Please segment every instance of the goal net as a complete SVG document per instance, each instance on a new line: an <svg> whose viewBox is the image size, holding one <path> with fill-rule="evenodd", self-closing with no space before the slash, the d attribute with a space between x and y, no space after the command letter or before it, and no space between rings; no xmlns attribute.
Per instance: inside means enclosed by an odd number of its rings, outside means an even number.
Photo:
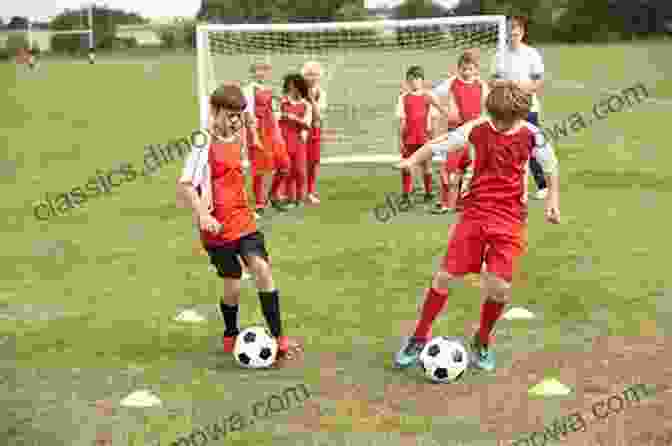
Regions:
<svg viewBox="0 0 672 446"><path fill-rule="evenodd" d="M459 56L465 49L480 51L482 76L488 76L495 51L506 46L506 20L504 16L466 16L427 19L293 24L244 24L240 25L202 24L197 27L197 77L201 125L206 127L208 120L208 96L222 81L250 82L250 64L261 61L271 62L273 78L270 82L276 96L281 96L282 77L291 72L300 72L304 63L310 60L319 62L323 69L321 85L326 91L328 105L323 124L323 161L336 160L340 162L395 159L399 153L396 108L401 84L410 65L423 66L427 80L437 81L448 78L453 72Z"/></svg>

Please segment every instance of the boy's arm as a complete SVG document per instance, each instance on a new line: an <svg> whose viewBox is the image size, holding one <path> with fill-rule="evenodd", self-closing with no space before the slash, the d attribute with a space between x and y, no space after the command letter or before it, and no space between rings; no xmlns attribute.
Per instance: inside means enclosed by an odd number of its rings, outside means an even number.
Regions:
<svg viewBox="0 0 672 446"><path fill-rule="evenodd" d="M206 205L200 197L197 191L197 186L203 182L204 171L207 161L207 149L192 148L191 152L187 158L180 177L177 183L177 189L178 207L189 207L192 211L195 223L199 221L201 216L208 213L208 209L206 209Z"/></svg>
<svg viewBox="0 0 672 446"><path fill-rule="evenodd" d="M468 141L469 134L474 125L472 121L454 130L432 140L425 144L410 157L395 166L401 169L412 169L417 165L431 159L435 155L444 157L447 153L456 151L462 149Z"/></svg>
<svg viewBox="0 0 672 446"><path fill-rule="evenodd" d="M404 98L405 94L401 94L398 99L396 109L396 115L399 120L399 140L400 148L404 148L404 134L406 123L404 105Z"/></svg>
<svg viewBox="0 0 672 446"><path fill-rule="evenodd" d="M312 126L313 114L313 108L311 103L307 101L306 102L306 111L304 117L300 122L304 127L309 128Z"/></svg>
<svg viewBox="0 0 672 446"><path fill-rule="evenodd" d="M449 117L451 112L449 108L440 103L438 96L433 92L432 93L431 91L426 93L426 95L429 100L431 105L438 109L440 113L447 117Z"/></svg>

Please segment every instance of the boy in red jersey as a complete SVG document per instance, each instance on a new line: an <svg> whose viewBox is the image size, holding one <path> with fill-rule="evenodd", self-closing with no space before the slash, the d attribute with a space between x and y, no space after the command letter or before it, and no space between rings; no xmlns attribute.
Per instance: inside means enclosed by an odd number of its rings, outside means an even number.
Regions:
<svg viewBox="0 0 672 446"><path fill-rule="evenodd" d="M200 228L202 242L219 277L223 278L224 294L220 302L220 308L225 324L223 343L225 352L232 352L239 331L238 315L242 270L239 256L255 276L262 311L272 335L277 338L279 347L278 356L283 357L289 353L289 339L283 335L279 303L279 293L273 281L263 234L257 230L254 212L248 207L241 156L242 144L240 131L244 124L243 113L246 103L240 87L228 84L220 86L210 97L210 126L206 133L208 140L206 146L194 146L186 161L182 175L178 181L178 196L190 204L194 219Z"/></svg>
<svg viewBox="0 0 672 446"><path fill-rule="evenodd" d="M279 177L286 177L289 173L289 161L284 142L279 136L280 132L272 107L273 91L266 83L270 76L272 66L268 63L255 63L250 67L255 80L247 85L244 90L248 105L247 116L250 121L254 122L255 126L249 129L248 134L249 149L248 154L250 165L250 174L252 178L252 187L255 198L256 216L263 216L267 203L267 195L265 191L267 175L274 170ZM275 202L274 207L282 212L287 210Z"/></svg>
<svg viewBox="0 0 672 446"><path fill-rule="evenodd" d="M312 107L308 100L309 95L308 86L304 78L299 73L293 73L285 76L283 83L283 96L280 106L280 126L290 160L290 174L286 182L286 189L289 200L288 207L293 208L299 207L306 200L307 160L307 147L309 132L312 122ZM279 188L274 179L274 184L272 193L275 198Z"/></svg>
<svg viewBox="0 0 672 446"><path fill-rule="evenodd" d="M436 95L424 89L424 72L420 66L412 66L407 70L406 79L410 88L409 92L400 94L397 106L397 116L400 120L400 151L403 159L407 159L428 141L428 135L431 131L432 117L430 112L432 105L443 114L449 114L449 110L440 104ZM432 187L432 178L431 161L424 161L421 166L423 175L425 194L425 203L433 200ZM402 171L402 193L403 200L409 202L413 184L413 173L417 173L415 168L411 171Z"/></svg>
<svg viewBox="0 0 672 446"><path fill-rule="evenodd" d="M465 51L458 60L458 71L457 75L438 85L433 91L438 97L447 96L449 101L451 110L456 110L458 114L457 119L447 123L449 131L477 118L481 115L489 91L487 84L479 78L479 72L480 64L477 56L470 51ZM464 150L449 153L441 168L441 179L442 187L440 200L432 210L433 214L445 214L456 207L460 177L466 166L467 156Z"/></svg>
<svg viewBox="0 0 672 446"><path fill-rule="evenodd" d="M462 191L462 210L458 221L451 230L451 236L441 269L434 276L426 296L414 334L406 340L395 358L395 365L402 368L415 364L420 352L428 340L428 334L434 320L444 307L454 282L469 273L480 274L483 260L487 263L487 271L483 276L485 300L482 307L480 328L472 340L473 365L489 372L495 368L495 357L490 347L491 341L490 335L505 306L509 302L512 277L518 259L526 245L525 234L527 215L527 172L530 155L538 158L547 176L551 190L546 199L545 214L548 222L560 223L558 188L558 161L551 146L546 142L540 130L525 121L531 105L531 96L515 86L501 86L493 89L487 98L486 108L491 118L480 118L429 142L408 159L402 161L397 167L406 170L430 158L433 152L437 154L460 150L467 144L472 171L470 177L464 179Z"/></svg>
<svg viewBox="0 0 672 446"><path fill-rule="evenodd" d="M307 149L307 203L315 205L320 203L316 189L317 176L319 172L319 167L321 156L321 126L323 118L323 114L327 107L326 93L320 85L320 81L322 74L322 69L320 64L315 61L310 61L305 63L302 70L302 74L308 85L309 101L312 107L312 120Z"/></svg>

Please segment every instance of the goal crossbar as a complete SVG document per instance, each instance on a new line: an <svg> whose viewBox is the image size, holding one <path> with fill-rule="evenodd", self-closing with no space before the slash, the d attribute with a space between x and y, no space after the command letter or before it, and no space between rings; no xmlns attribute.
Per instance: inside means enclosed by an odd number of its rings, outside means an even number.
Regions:
<svg viewBox="0 0 672 446"><path fill-rule="evenodd" d="M442 25L465 25L495 23L499 25L501 30L505 30L506 16L488 15L481 16L469 16L395 20L378 20L343 22L286 23L262 24L198 24L197 33L208 32L320 32L339 30L359 30L375 28L388 28L397 29L410 26L415 27Z"/></svg>

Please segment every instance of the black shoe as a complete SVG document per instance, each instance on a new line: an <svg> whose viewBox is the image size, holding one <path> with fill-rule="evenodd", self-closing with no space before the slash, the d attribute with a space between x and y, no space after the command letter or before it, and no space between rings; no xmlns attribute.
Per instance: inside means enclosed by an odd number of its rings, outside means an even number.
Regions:
<svg viewBox="0 0 672 446"><path fill-rule="evenodd" d="M437 215L443 215L451 211L451 208L444 207L442 203L441 204L440 202L435 204L431 211L432 214Z"/></svg>
<svg viewBox="0 0 672 446"><path fill-rule="evenodd" d="M425 193L424 196L424 202L426 203L430 203L435 200L435 195L432 193Z"/></svg>
<svg viewBox="0 0 672 446"><path fill-rule="evenodd" d="M257 208L255 212L259 217L263 217L265 213L265 208Z"/></svg>

